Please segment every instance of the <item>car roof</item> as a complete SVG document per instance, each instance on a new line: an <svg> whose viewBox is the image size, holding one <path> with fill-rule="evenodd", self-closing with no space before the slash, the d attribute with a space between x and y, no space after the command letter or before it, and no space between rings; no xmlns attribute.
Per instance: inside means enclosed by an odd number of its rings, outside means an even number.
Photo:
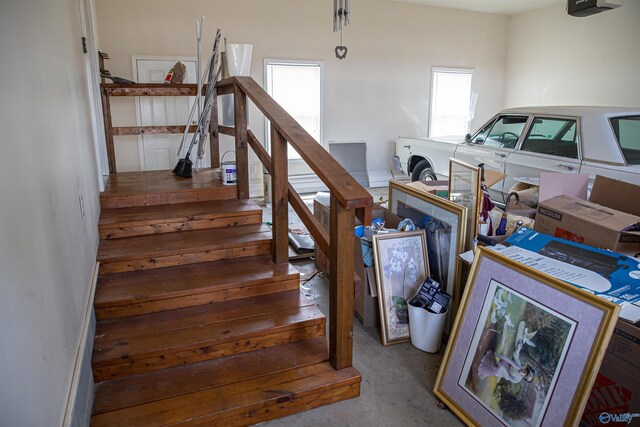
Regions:
<svg viewBox="0 0 640 427"><path fill-rule="evenodd" d="M531 107L525 107L509 108L501 111L501 113L520 114L544 114L553 115L576 116L588 118L633 115L640 115L640 107L619 107L597 106L533 106Z"/></svg>

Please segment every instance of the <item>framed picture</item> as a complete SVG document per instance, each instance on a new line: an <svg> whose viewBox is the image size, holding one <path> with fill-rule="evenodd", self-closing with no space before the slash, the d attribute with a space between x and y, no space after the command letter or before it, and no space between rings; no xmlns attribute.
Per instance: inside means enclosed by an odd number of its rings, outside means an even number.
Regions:
<svg viewBox="0 0 640 427"><path fill-rule="evenodd" d="M383 345L402 342L409 340L408 306L407 301L414 295L429 273L426 250L427 246L424 230L373 235L373 248L375 263L376 281L380 313Z"/></svg>
<svg viewBox="0 0 640 427"><path fill-rule="evenodd" d="M480 248L472 268L463 299L433 391L468 425L540 426L577 425L579 421L612 333L620 307L552 277L515 262L489 249Z"/></svg>
<svg viewBox="0 0 640 427"><path fill-rule="evenodd" d="M452 306L449 310L451 320L455 317L455 311L461 298L461 261L457 255L464 251L466 235L467 215L467 208L432 194L422 192L404 184L394 181L390 181L389 207L391 212L403 218L410 218L418 228L425 229L430 277L438 282L452 297Z"/></svg>
<svg viewBox="0 0 640 427"><path fill-rule="evenodd" d="M482 205L481 180L481 168L455 159L450 159L449 182L449 200L467 208L467 226L466 228L467 236L465 244L465 250L469 250L473 248L474 241L478 233L478 221Z"/></svg>

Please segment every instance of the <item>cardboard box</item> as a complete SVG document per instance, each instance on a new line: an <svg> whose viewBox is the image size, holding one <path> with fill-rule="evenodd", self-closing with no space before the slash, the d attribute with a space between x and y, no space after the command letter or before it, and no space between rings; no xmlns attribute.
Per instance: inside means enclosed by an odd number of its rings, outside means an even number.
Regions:
<svg viewBox="0 0 640 427"><path fill-rule="evenodd" d="M562 280L622 306L620 317L635 322L637 314L634 303L640 302L640 268L639 261L624 255L591 247L540 233L522 226L501 245L494 246L492 249L516 261Z"/></svg>
<svg viewBox="0 0 640 427"><path fill-rule="evenodd" d="M605 424L618 425L640 426L640 373L640 327L632 325L622 320L619 320L608 347L604 359L592 390L581 421L581 425L586 427L601 426ZM627 413L631 423L626 422L628 418L622 418L623 422L617 424L611 421L607 424L603 421L611 420L612 416L627 417ZM632 418L630 414L637 414L638 416Z"/></svg>
<svg viewBox="0 0 640 427"><path fill-rule="evenodd" d="M640 197L640 186L635 185L603 177L597 176L592 189L591 197L589 201L565 195L561 195L543 201L539 204L534 227L536 231L573 241L633 256L640 252L640 220L640 216L630 212L638 213L637 201ZM616 209L628 209L623 211Z"/></svg>

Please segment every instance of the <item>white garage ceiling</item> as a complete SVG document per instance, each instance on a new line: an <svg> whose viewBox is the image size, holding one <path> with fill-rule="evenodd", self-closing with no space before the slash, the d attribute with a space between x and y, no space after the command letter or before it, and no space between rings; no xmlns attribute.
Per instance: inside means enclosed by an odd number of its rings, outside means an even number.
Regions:
<svg viewBox="0 0 640 427"><path fill-rule="evenodd" d="M466 10L480 12L510 15L522 13L544 8L566 4L566 0L393 0L395 1L420 4L440 7Z"/></svg>

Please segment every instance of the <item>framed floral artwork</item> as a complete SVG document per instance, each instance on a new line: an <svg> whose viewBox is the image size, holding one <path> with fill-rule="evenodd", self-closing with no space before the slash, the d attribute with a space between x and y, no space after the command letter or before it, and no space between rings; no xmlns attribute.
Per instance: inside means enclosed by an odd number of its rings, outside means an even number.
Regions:
<svg viewBox="0 0 640 427"><path fill-rule="evenodd" d="M465 250L471 250L478 233L478 223L482 205L481 180L481 168L455 159L450 159L449 172L449 200L467 208L467 220L465 246Z"/></svg>
<svg viewBox="0 0 640 427"><path fill-rule="evenodd" d="M427 244L424 230L373 235L373 249L375 262L376 282L381 321L382 337L383 345L402 342L409 340L408 306L407 302L417 291L424 280L429 274L429 269L427 261Z"/></svg>
<svg viewBox="0 0 640 427"><path fill-rule="evenodd" d="M467 218L467 208L435 195L419 191L407 185L394 181L389 182L389 208L392 213L401 217L411 219L418 228L425 229L430 277L439 283L448 294L452 295L452 307L449 311L451 320L449 325L453 319L462 294L461 277L461 261L458 255L464 251L465 246ZM450 325L445 330L450 331Z"/></svg>
<svg viewBox="0 0 640 427"><path fill-rule="evenodd" d="M433 391L446 404L468 425L515 426L541 426L578 425L617 319L620 307L557 279L514 261L490 249L479 248L469 278L460 310L452 332Z"/></svg>

